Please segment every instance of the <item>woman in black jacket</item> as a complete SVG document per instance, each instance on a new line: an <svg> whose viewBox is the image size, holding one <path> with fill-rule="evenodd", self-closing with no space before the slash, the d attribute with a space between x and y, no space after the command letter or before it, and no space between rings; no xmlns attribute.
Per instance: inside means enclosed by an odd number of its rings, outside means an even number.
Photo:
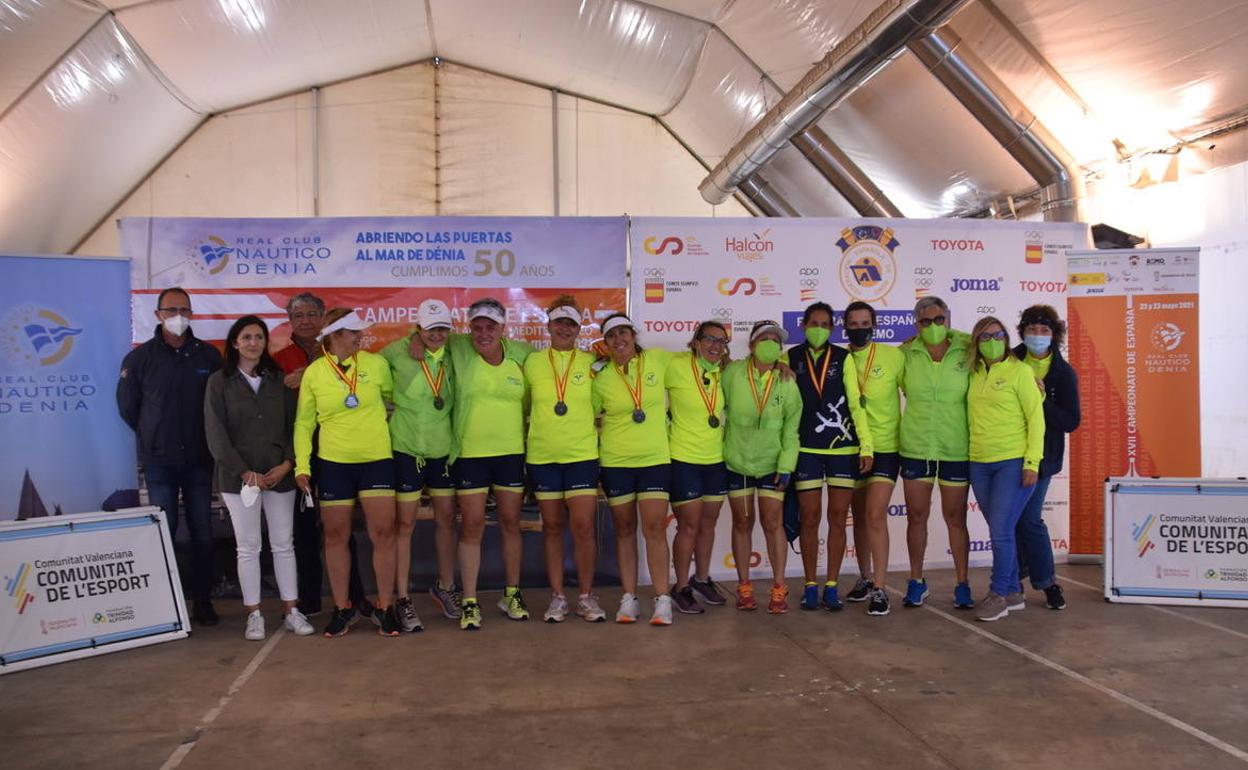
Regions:
<svg viewBox="0 0 1248 770"><path fill-rule="evenodd" d="M1018 358L1031 366L1045 395L1044 407L1045 425L1044 455L1039 468L1039 477L1033 493L1017 525L1016 534L1021 579L1029 576L1033 588L1044 591L1048 608L1062 610L1066 604L1061 587L1057 583L1050 535L1042 517L1045 499L1051 479L1063 466L1066 435L1078 427L1081 419L1077 375L1059 351L1065 338L1066 326L1052 306L1035 305L1023 311L1017 328L1024 342L1012 351Z"/></svg>
<svg viewBox="0 0 1248 770"><path fill-rule="evenodd" d="M225 365L208 379L204 407L207 444L216 462L217 484L230 515L236 538L239 580L247 615L245 638L258 641L265 638L264 619L260 612L260 582L261 514L266 520L279 592L285 606L284 626L297 635L310 635L314 630L297 607L296 567L293 546L293 520L295 499L293 437L295 394L283 385L281 370L268 353L268 330L263 320L254 315L242 317L232 325L225 341Z"/></svg>

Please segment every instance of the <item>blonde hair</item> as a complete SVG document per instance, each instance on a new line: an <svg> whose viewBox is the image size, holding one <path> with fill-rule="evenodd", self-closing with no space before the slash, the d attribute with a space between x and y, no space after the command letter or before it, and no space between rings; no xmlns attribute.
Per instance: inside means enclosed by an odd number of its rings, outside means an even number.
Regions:
<svg viewBox="0 0 1248 770"><path fill-rule="evenodd" d="M983 358L979 351L979 335L989 327L995 324L999 326L1005 334L1005 351L1008 356L1010 349L1009 329L995 316L985 316L975 324L971 332L971 343L968 348L968 362L971 372L975 371L978 365Z"/></svg>

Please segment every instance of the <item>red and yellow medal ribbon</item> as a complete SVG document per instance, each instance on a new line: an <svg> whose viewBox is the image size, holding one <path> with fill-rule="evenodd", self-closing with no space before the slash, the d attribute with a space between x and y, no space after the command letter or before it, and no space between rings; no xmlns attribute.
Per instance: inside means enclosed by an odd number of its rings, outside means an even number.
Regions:
<svg viewBox="0 0 1248 770"><path fill-rule="evenodd" d="M873 342L869 344L865 368L861 369L858 375L858 380L860 395L861 399L866 397L865 387L872 368L876 353L876 343Z"/></svg>
<svg viewBox="0 0 1248 770"><path fill-rule="evenodd" d="M558 403L564 403L571 369L575 359L577 350L571 350L566 367L561 378L558 372L555 361L555 353L552 348L548 348L548 357L554 378L557 400Z"/></svg>
<svg viewBox="0 0 1248 770"><path fill-rule="evenodd" d="M699 371L699 367L696 361L696 356L690 356L690 362L693 379L708 413L708 417L716 417L716 409L718 397L718 390L717 383L713 382L710 395L708 396L707 392L703 385L702 376ZM714 382L717 380L718 372L711 376Z"/></svg>
<svg viewBox="0 0 1248 770"><path fill-rule="evenodd" d="M322 347L323 355L338 379L346 385L350 395L355 396L359 372L357 362L357 357L354 353L350 359L351 375L349 379L339 365L335 357Z"/></svg>
<svg viewBox="0 0 1248 770"><path fill-rule="evenodd" d="M817 395L822 399L823 391L827 373L832 355L830 347L824 351L822 368L817 377L815 374L815 364L808 347L806 351L806 358L808 366L808 372Z"/></svg>
<svg viewBox="0 0 1248 770"><path fill-rule="evenodd" d="M774 368L763 375L767 380L766 387L761 399L760 399L757 387L755 383L755 374L757 371L754 366L752 356L747 363L747 377L760 419L762 415L771 392L775 383L775 372Z"/></svg>
<svg viewBox="0 0 1248 770"><path fill-rule="evenodd" d="M434 398L440 398L441 390L444 384L446 371L445 365L440 366L436 379L432 376L426 361L422 358L419 362L426 380L433 394Z"/></svg>
<svg viewBox="0 0 1248 770"><path fill-rule="evenodd" d="M644 354L639 354L633 359L636 366L636 382L635 387L629 384L628 378L625 370L621 369L619 365L613 362L613 367L628 390L633 401L636 410L642 410L642 397L643 385L642 380L643 360Z"/></svg>

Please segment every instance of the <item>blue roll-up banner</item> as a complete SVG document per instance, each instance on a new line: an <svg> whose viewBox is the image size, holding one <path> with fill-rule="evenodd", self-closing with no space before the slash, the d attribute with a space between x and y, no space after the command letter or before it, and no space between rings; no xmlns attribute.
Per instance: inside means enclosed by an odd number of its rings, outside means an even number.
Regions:
<svg viewBox="0 0 1248 770"><path fill-rule="evenodd" d="M137 471L134 434L120 418L114 397L120 362L130 348L129 260L0 255L0 430L7 446L0 458L0 521L91 511L114 507L112 500L127 499L136 504Z"/></svg>

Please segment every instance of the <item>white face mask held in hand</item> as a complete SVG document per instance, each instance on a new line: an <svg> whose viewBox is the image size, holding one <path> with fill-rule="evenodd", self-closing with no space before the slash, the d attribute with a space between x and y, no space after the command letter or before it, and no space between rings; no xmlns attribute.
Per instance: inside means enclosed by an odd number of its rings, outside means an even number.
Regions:
<svg viewBox="0 0 1248 770"><path fill-rule="evenodd" d="M257 486L248 484L242 487L240 493L241 500L244 506L251 507L256 503L260 496L262 490Z"/></svg>
<svg viewBox="0 0 1248 770"><path fill-rule="evenodd" d="M162 325L167 332L175 336L180 336L186 332L190 326L190 320L181 315L176 315L162 320Z"/></svg>

